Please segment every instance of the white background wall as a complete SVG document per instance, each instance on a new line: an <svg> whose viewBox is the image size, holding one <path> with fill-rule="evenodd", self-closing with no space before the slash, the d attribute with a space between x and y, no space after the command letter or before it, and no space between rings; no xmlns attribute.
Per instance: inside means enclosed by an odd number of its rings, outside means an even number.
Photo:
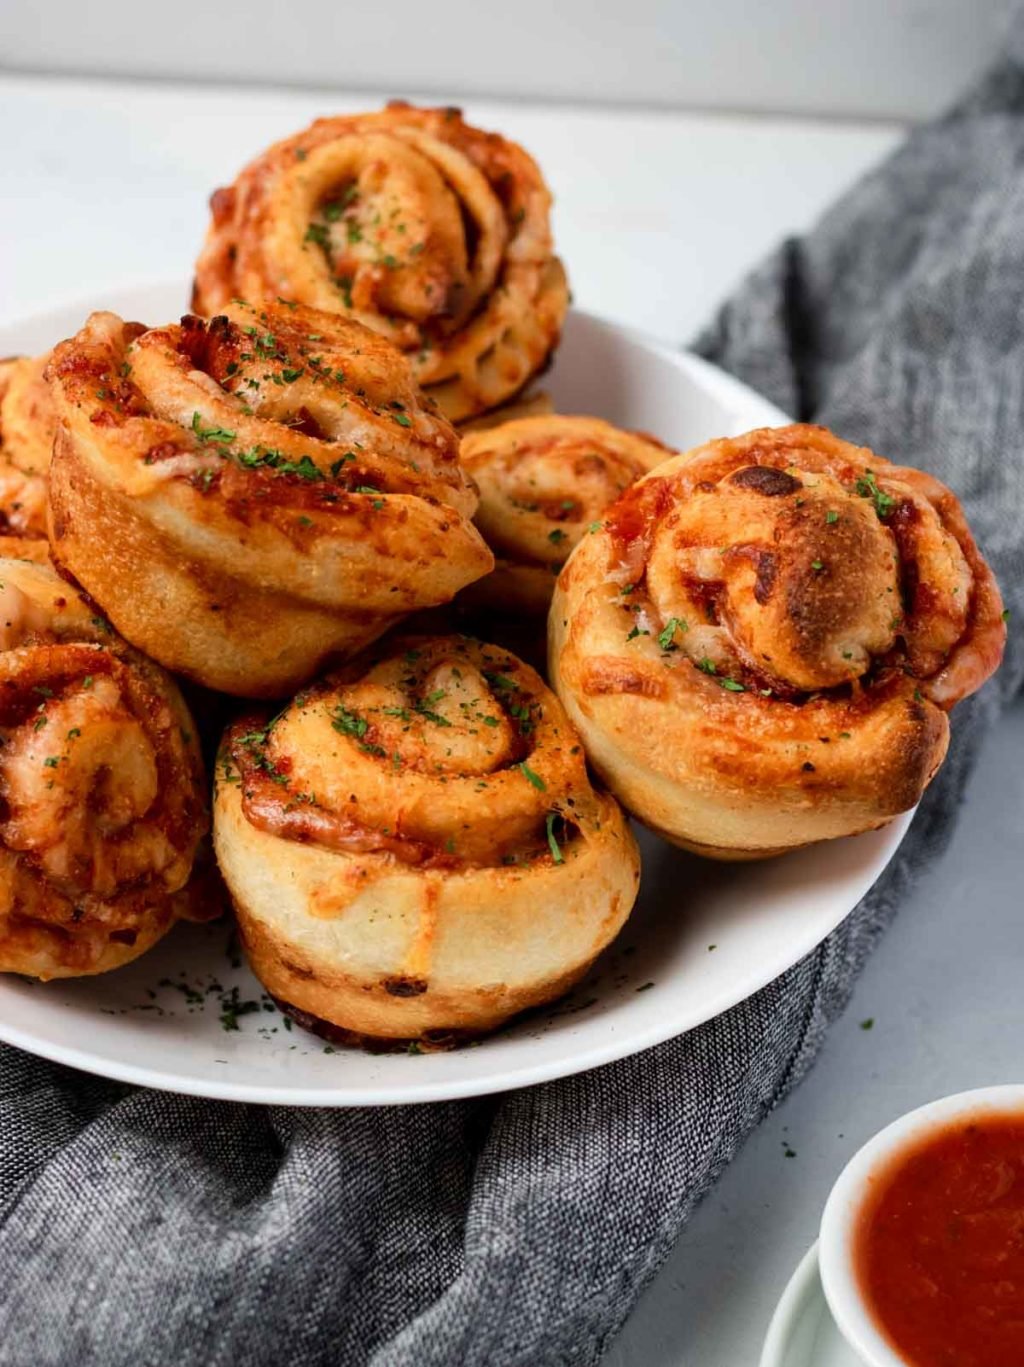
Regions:
<svg viewBox="0 0 1024 1367"><path fill-rule="evenodd" d="M144 0L0 0L0 69L241 81L442 96L520 96L697 108L914 118L938 111L993 52L1015 0L502 0L262 0L212 0L151 4Z"/></svg>

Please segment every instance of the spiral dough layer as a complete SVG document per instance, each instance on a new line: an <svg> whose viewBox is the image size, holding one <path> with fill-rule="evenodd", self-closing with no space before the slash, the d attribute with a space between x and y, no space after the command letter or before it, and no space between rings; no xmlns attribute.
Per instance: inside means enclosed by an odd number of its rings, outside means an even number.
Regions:
<svg viewBox="0 0 1024 1367"><path fill-rule="evenodd" d="M135 652L50 568L5 558L0 565L0 970L50 978L99 973L137 957L169 929L176 917L198 914L188 886L197 847L207 828L203 773L193 723L176 687L163 670Z"/></svg>
<svg viewBox="0 0 1024 1367"><path fill-rule="evenodd" d="M1000 595L952 492L921 471L896 466L815 426L791 426L711 443L667 463L624 494L608 513L601 533L585 538L562 572L549 619L552 678L600 774L630 810L670 839L703 853L730 858L752 858L879 826L916 803L947 751L949 709L986 680L1001 660L1005 636Z"/></svg>
<svg viewBox="0 0 1024 1367"><path fill-rule="evenodd" d="M376 113L320 119L306 130L271 147L244 170L233 185L213 194L211 228L197 264L193 308L208 315L222 309L232 297L286 299L357 318L409 354L418 380L452 421L464 420L504 402L541 369L557 343L569 300L564 271L553 253L549 219L551 196L535 163L523 149L503 138L469 127L456 109L423 109L397 102Z"/></svg>
<svg viewBox="0 0 1024 1367"><path fill-rule="evenodd" d="M19 357L0 361L0 555L32 559L43 563L47 560L46 525L47 479L56 424L52 401L44 375L49 354L35 358Z"/></svg>
<svg viewBox="0 0 1024 1367"><path fill-rule="evenodd" d="M209 322L189 316L178 326L147 330L108 314L94 314L76 337L57 347L49 370L59 419L51 476L51 536L55 556L105 609L123 635L160 662L218 690L252 697L281 695L308 680L327 659L348 657L409 611L448 601L458 589L490 568L493 560L470 521L476 499L458 463L456 433L422 396L399 352L359 324L297 306L235 304Z"/></svg>
<svg viewBox="0 0 1024 1367"><path fill-rule="evenodd" d="M590 787L582 747L560 704L534 671L510 654L463 637L406 637L370 661L352 665L302 693L278 718L248 717L229 730L217 769L214 842L253 968L272 994L325 1030L368 1041L420 1040L437 1045L493 1028L516 1012L558 996L577 980L625 921L635 898L640 869L635 844L616 802Z"/></svg>
<svg viewBox="0 0 1024 1367"><path fill-rule="evenodd" d="M496 569L461 595L463 602L537 615L547 613L557 574L580 539L599 530L605 509L631 484L675 453L654 438L617 428L595 417L551 415L525 417L464 435L459 457L481 492L475 522L496 557Z"/></svg>

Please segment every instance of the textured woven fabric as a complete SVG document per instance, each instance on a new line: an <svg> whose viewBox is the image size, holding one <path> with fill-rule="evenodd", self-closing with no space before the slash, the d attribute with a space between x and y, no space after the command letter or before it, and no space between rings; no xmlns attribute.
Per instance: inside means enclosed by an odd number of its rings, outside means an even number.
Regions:
<svg viewBox="0 0 1024 1367"><path fill-rule="evenodd" d="M1011 631L1010 656L997 684L957 714L953 752L884 880L824 945L757 996L701 1029L634 1058L563 1081L484 1101L376 1111L304 1112L204 1102L106 1084L2 1047L0 1065L0 1362L25 1367L254 1364L499 1367L594 1363L666 1253L692 1208L761 1117L804 1075L861 966L919 869L943 848L981 734L1024 676L1021 634ZM932 469L958 490L1018 618L1024 618L1024 73L1015 50L951 116L917 133L890 162L851 192L806 240L788 243L739 290L699 348L797 415L822 421L892 458Z"/></svg>

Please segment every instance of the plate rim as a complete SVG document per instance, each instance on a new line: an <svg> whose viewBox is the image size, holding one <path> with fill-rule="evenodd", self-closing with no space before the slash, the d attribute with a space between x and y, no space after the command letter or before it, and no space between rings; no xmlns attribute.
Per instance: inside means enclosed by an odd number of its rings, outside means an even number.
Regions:
<svg viewBox="0 0 1024 1367"><path fill-rule="evenodd" d="M815 949L839 926L883 875L905 837L917 809L898 815L879 833L885 843L869 879L851 906L831 919L824 930L816 926L787 941L785 951L768 960L768 968L752 975L758 981L742 978L704 1002L699 1018L680 1025L678 1014L667 1013L646 1026L621 1033L610 1027L605 1036L580 1050L496 1070L492 1076L417 1080L407 1078L376 1084L307 1085L301 1088L203 1077L136 1063L43 1038L0 1016L0 1040L49 1061L120 1082L184 1095L256 1104L342 1109L355 1106L412 1105L490 1095L576 1075L627 1058L699 1027L750 998ZM624 337L660 355L673 366L692 375L725 404L760 407L780 424L791 421L781 409L748 385L693 352L592 311L573 308L570 314L619 338ZM50 301L38 312L0 321L0 331L45 327L47 318L79 309L84 316L95 308L99 290L59 303ZM110 306L116 307L131 295L173 293L187 299L187 281L164 279L130 281L108 291Z"/></svg>
<svg viewBox="0 0 1024 1367"><path fill-rule="evenodd" d="M795 1323L809 1297L813 1297L815 1284L825 1312L829 1313L821 1284L818 1251L819 1242L816 1238L801 1258L791 1275L774 1309L763 1344L757 1367L793 1367L787 1356Z"/></svg>
<svg viewBox="0 0 1024 1367"><path fill-rule="evenodd" d="M771 973L752 988L726 989L708 1001L699 1019L681 1026L671 1012L645 1029L635 1029L621 1037L611 1030L606 1038L576 1053L495 1072L493 1076L384 1083L372 1086L351 1083L295 1089L278 1085L203 1078L103 1058L75 1047L43 1040L0 1017L0 1040L30 1053L108 1079L178 1094L254 1104L338 1109L418 1104L469 1099L535 1086L573 1076L637 1055L707 1024L761 991L814 950L851 914L861 899L881 878L900 846L917 809L896 817L886 829L891 838L883 861L855 904L836 918L822 936L812 930L801 938L799 952L793 953L794 940L774 964Z"/></svg>

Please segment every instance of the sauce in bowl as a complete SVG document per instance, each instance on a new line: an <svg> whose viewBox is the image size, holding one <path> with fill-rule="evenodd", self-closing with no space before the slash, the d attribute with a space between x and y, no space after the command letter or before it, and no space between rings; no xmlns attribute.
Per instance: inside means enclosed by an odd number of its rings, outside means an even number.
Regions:
<svg viewBox="0 0 1024 1367"><path fill-rule="evenodd" d="M860 1292L877 1325L896 1352L914 1367L1024 1367L1024 1112L996 1114L967 1115L930 1131L898 1151L873 1178L870 1192L858 1216L853 1235L853 1261Z"/></svg>

